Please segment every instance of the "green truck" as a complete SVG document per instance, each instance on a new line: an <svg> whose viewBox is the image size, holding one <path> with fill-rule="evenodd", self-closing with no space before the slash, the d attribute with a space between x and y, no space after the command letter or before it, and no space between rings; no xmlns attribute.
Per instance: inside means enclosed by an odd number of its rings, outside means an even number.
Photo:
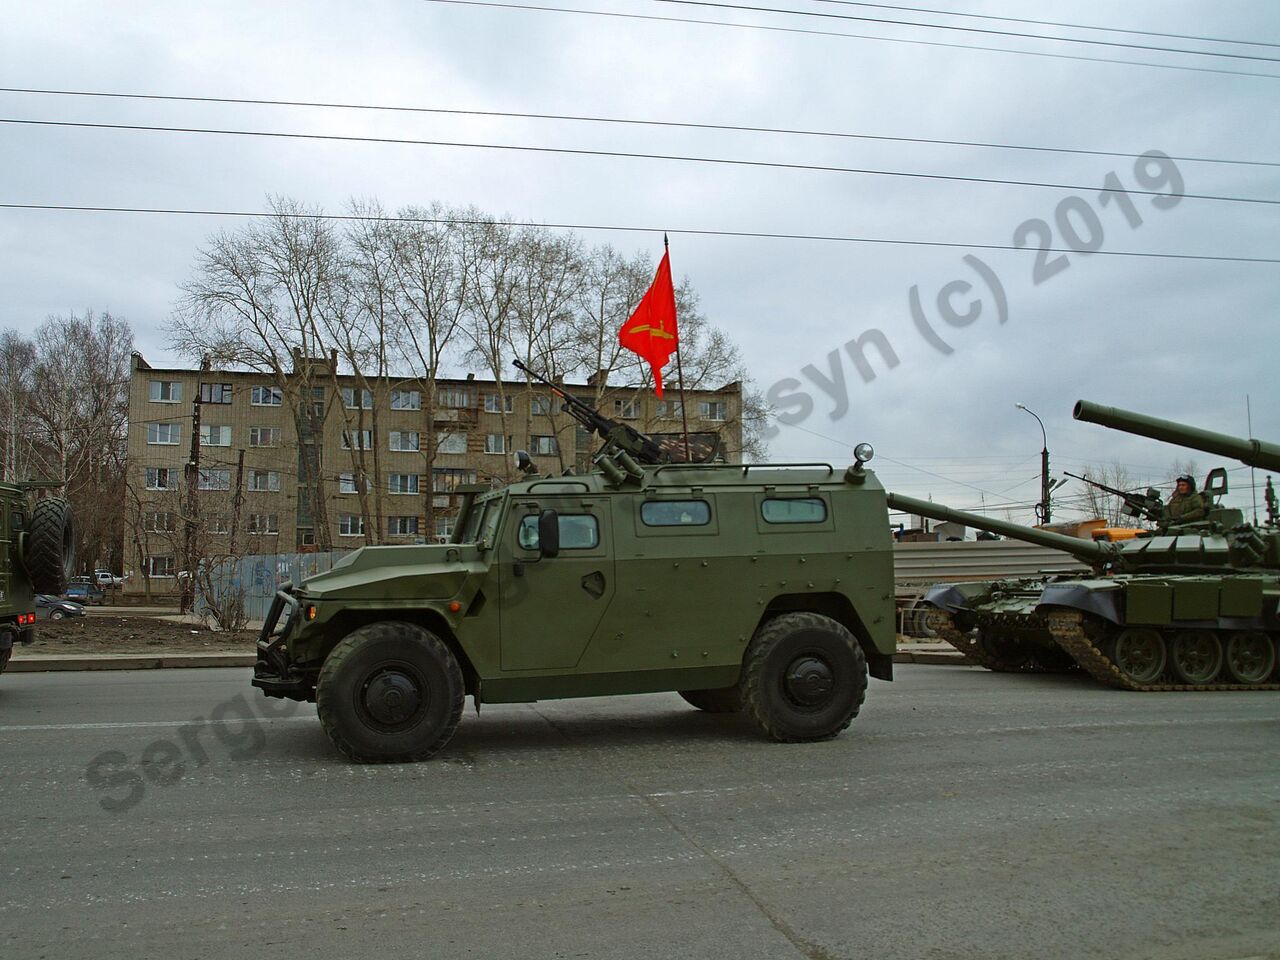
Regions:
<svg viewBox="0 0 1280 960"><path fill-rule="evenodd" d="M0 483L0 601L0 674L7 668L16 643L29 644L34 640L36 615L35 593L61 594L74 568L74 532L69 504L65 499L46 497L28 506L29 487L38 485Z"/></svg>
<svg viewBox="0 0 1280 960"><path fill-rule="evenodd" d="M346 557L329 571L278 591L260 636L253 684L269 696L316 702L320 722L338 749L355 762L424 760L449 743L469 694L476 704L672 691L705 712L744 712L766 736L781 741L826 740L846 728L864 701L868 676L891 680L895 633L892 543L883 488L865 465L873 451L861 444L847 470L825 464L753 465L689 462L692 445L662 443L567 400L564 408L605 440L589 474L542 476L524 455L525 479L502 488L467 487L452 542L438 545L365 547Z"/></svg>

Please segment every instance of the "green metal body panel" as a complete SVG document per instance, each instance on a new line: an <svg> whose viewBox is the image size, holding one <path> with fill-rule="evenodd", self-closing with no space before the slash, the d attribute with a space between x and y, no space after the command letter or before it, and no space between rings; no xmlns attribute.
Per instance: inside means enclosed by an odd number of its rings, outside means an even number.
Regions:
<svg viewBox="0 0 1280 960"><path fill-rule="evenodd" d="M0 484L0 511L4 512L0 523L0 624L12 623L18 615L34 611L34 592L21 561L19 542L27 514L25 489L9 484Z"/></svg>
<svg viewBox="0 0 1280 960"><path fill-rule="evenodd" d="M747 644L766 615L780 609L821 611L844 621L867 653L873 674L889 678L896 641L891 539L883 490L871 471L850 469L844 475L827 466L662 465L615 484L602 474L529 480L471 498L458 522L456 544L364 548L292 590L303 611L287 638L288 661L303 673L317 671L327 654L352 628L372 620L409 619L430 626L450 641L470 675L478 700L490 702L723 687L736 683ZM554 509L562 526L594 532L591 542L563 542L558 557L545 557L521 539L521 524ZM786 514L798 509L815 513L807 522L767 522L765 509ZM658 526L647 521L674 511L701 520ZM472 542L462 542L473 519L483 518Z"/></svg>

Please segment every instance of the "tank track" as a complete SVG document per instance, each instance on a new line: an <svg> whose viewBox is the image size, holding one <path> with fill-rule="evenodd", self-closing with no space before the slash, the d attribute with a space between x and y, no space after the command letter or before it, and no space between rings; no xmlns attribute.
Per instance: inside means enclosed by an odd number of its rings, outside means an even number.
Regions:
<svg viewBox="0 0 1280 960"><path fill-rule="evenodd" d="M937 635L974 663L994 672L1015 673L1036 673L1055 672L1039 665L1033 660L1020 662L1008 660L995 656L982 646L977 638L958 629L951 614L936 608L927 614L927 624Z"/></svg>
<svg viewBox="0 0 1280 960"><path fill-rule="evenodd" d="M1075 659L1077 663L1097 681L1112 688L1144 692L1201 691L1269 691L1280 690L1280 683L1251 684L1223 683L1197 684L1160 683L1143 685L1135 683L1124 675L1119 669L1094 643L1085 632L1082 613L1074 610L1056 610L1047 614L1046 619L1054 640Z"/></svg>

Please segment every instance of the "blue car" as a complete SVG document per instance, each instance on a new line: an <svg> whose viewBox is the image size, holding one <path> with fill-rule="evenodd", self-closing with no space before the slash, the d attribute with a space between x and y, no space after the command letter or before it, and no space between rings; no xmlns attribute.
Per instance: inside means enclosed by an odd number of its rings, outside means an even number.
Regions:
<svg viewBox="0 0 1280 960"><path fill-rule="evenodd" d="M105 595L101 588L87 578L74 578L62 595L67 599L84 605L93 604L103 605L106 601Z"/></svg>

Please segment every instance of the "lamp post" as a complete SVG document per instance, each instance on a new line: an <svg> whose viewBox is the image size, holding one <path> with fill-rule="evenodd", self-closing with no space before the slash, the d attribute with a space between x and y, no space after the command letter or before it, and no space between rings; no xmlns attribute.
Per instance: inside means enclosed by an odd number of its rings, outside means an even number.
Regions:
<svg viewBox="0 0 1280 960"><path fill-rule="evenodd" d="M1036 515L1042 524L1049 524L1051 520L1051 513L1050 492L1052 488L1049 473L1049 453L1047 449L1047 435L1041 418L1022 403L1018 402L1016 408L1028 413L1035 418L1040 427L1042 434L1041 469L1041 498L1036 507Z"/></svg>

